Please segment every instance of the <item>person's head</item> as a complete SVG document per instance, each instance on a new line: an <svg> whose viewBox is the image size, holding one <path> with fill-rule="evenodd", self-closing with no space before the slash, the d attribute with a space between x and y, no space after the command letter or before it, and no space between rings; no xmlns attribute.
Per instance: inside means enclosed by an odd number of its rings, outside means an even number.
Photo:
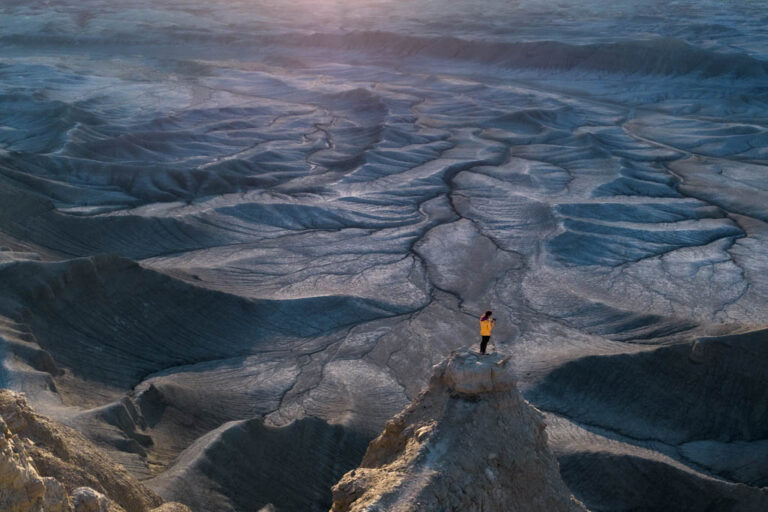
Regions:
<svg viewBox="0 0 768 512"><path fill-rule="evenodd" d="M482 317L482 320L486 320L490 318L492 315L492 311L486 311Z"/></svg>

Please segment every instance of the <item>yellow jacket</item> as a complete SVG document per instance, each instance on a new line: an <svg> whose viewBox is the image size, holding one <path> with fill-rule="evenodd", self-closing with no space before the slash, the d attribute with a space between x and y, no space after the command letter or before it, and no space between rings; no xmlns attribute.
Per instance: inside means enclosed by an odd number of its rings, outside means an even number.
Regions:
<svg viewBox="0 0 768 512"><path fill-rule="evenodd" d="M490 336L492 330L494 326L494 324L490 318L486 320L481 320L480 325L481 323L481 336Z"/></svg>

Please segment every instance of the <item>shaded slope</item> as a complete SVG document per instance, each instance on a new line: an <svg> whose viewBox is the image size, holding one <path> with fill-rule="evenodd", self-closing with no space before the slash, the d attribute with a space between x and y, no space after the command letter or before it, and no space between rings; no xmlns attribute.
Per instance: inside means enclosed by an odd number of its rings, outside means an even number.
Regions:
<svg viewBox="0 0 768 512"><path fill-rule="evenodd" d="M700 339L693 345L679 344L631 354L587 357L570 362L551 372L528 396L540 406L590 425L600 426L639 439L653 438L672 444L699 439L711 439L721 441L754 441L768 438L768 375L764 370L768 361L768 329L735 335Z"/></svg>
<svg viewBox="0 0 768 512"><path fill-rule="evenodd" d="M694 342L654 347L636 347L633 353L582 357L559 365L538 381L526 394L539 407L552 411L554 445L560 461L563 478L578 497L595 510L614 511L634 510L695 512L701 510L758 512L768 508L768 492L757 487L765 485L766 413L768 409L765 366L768 358L768 330L764 329L698 339Z"/></svg>
<svg viewBox="0 0 768 512"><path fill-rule="evenodd" d="M687 472L661 461L634 455L595 451L576 453L559 457L563 479L570 488L595 511L636 511L717 512L761 512L768 506L768 493L745 485L735 485L709 478L703 478L693 472Z"/></svg>
<svg viewBox="0 0 768 512"><path fill-rule="evenodd" d="M184 502L195 510L213 510L224 512L243 510L257 510L271 503L279 511L325 511L330 505L330 487L345 471L357 464L370 437L314 418L307 418L282 428L267 427L258 419L228 423L202 437L180 455L173 466L157 478L148 481L148 485L165 497ZM211 489L208 493L189 492L198 488Z"/></svg>
<svg viewBox="0 0 768 512"><path fill-rule="evenodd" d="M112 256L101 256L58 263L44 264L25 262L13 263L0 267L0 277L7 286L0 297L0 307L28 325L40 346L50 353L56 362L82 377L121 387L132 387L148 374L174 366L243 355L265 349L265 341L273 349L281 348L277 341L317 336L343 327L353 322L396 314L387 305L352 297L336 296L280 301L263 300L253 301L196 287L143 268L132 261Z"/></svg>

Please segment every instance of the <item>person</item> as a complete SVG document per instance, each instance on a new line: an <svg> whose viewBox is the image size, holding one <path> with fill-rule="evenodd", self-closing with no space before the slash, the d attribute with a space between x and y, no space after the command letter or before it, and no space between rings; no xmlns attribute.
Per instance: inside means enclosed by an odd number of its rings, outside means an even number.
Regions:
<svg viewBox="0 0 768 512"><path fill-rule="evenodd" d="M496 320L492 318L492 311L487 311L480 317L480 323L481 339L480 350L481 354L486 354L486 348L488 343L490 339L491 333L495 325Z"/></svg>

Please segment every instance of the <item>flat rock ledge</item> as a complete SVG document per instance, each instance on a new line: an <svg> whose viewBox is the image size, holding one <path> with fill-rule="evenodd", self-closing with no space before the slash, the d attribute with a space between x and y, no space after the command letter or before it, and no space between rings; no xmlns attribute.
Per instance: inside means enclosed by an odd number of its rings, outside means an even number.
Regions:
<svg viewBox="0 0 768 512"><path fill-rule="evenodd" d="M176 503L166 503L156 494L144 486L77 432L37 414L30 408L23 395L0 388L0 511L7 512L190 512L189 507Z"/></svg>
<svg viewBox="0 0 768 512"><path fill-rule="evenodd" d="M521 397L508 359L496 354L481 355L460 350L435 367L427 389L408 407L389 421L381 435L371 442L359 468L349 472L333 488L333 512L439 512L481 510L485 512L567 512L586 511L585 507L571 495L560 476L558 463L548 446L543 415Z"/></svg>

